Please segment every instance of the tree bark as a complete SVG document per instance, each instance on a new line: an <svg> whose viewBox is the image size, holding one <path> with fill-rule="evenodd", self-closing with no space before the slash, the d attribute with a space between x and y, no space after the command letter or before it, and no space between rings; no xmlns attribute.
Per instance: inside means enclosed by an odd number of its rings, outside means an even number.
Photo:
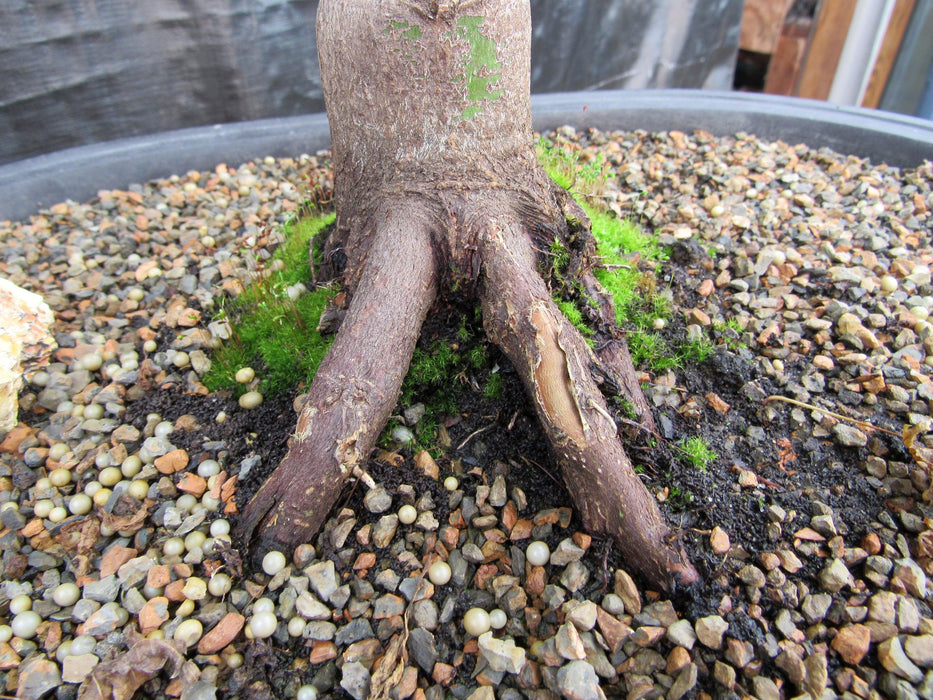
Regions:
<svg viewBox="0 0 933 700"><path fill-rule="evenodd" d="M315 377L287 456L245 509L240 527L247 540L257 532L259 554L271 548L287 550L310 539L323 522L353 468L363 464L396 402L422 322L436 296L455 290L474 294L481 305L487 335L501 346L521 376L562 470L563 478L588 530L612 536L631 567L657 586L668 589L675 580L690 582L698 576L663 522L655 501L634 472L590 368L601 363L574 327L560 314L538 269L555 237L574 252L574 268L593 292L605 298L589 271L597 262L589 227L567 224L581 219L579 208L538 166L534 148L530 104L530 12L528 0L321 0L318 17L318 41L324 90L331 127L338 222L323 251L330 270L340 273L351 302L336 339ZM649 426L653 424L620 336L602 350L611 372Z"/></svg>

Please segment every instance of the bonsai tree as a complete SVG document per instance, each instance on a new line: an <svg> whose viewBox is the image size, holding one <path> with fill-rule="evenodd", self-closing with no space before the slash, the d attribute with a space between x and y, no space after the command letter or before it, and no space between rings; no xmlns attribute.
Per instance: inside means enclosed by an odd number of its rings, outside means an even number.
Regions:
<svg viewBox="0 0 933 700"><path fill-rule="evenodd" d="M434 304L454 292L472 297L481 307L485 332L504 351L523 381L585 527L612 537L630 567L659 588L697 579L696 572L663 521L653 497L636 476L592 369L612 378L635 407L644 425L653 425L608 297L590 272L599 262L586 216L566 192L554 184L538 164L533 139L530 103L530 5L526 0L321 0L316 23L321 73L331 132L337 224L323 247L324 261L340 279L350 300L335 340L315 377L285 458L247 505L241 519L241 533L259 555L271 549L287 550L310 540L323 523L347 479L364 464L395 405L424 320ZM569 271L581 282L607 341L596 356L575 327L558 311L539 269L555 239L570 252Z"/></svg>

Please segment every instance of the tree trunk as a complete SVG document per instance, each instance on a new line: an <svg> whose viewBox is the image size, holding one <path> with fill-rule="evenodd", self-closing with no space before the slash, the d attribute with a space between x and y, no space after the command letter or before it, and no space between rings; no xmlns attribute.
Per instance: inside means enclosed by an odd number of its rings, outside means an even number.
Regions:
<svg viewBox="0 0 933 700"><path fill-rule="evenodd" d="M654 500L632 469L604 399L589 372L597 364L610 374L651 426L651 416L634 377L621 334L596 357L575 328L561 315L537 269L556 237L574 253L574 268L593 294L602 294L589 271L597 262L589 228L567 224L585 219L578 207L538 166L533 141L530 104L530 12L528 0L321 0L318 16L318 40L323 84L331 128L338 222L324 249L326 265L340 273L351 302L336 339L315 377L287 456L244 510L240 528L248 540L256 533L259 554L270 549L288 550L311 539L326 517L349 474L367 458L396 401L424 318L436 297L454 289L474 295L482 307L485 331L504 350L523 380L561 468L563 477L588 530L611 535L630 565L655 585L667 589L676 578L689 583L698 576L663 522Z"/></svg>

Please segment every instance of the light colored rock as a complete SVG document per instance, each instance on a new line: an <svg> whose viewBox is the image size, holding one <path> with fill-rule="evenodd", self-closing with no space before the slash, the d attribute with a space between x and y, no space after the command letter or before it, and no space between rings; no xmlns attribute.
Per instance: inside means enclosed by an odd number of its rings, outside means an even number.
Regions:
<svg viewBox="0 0 933 700"><path fill-rule="evenodd" d="M576 628L573 624L566 622L559 628L555 637L555 643L557 652L564 658L570 660L582 660L586 658L586 653L584 645Z"/></svg>
<svg viewBox="0 0 933 700"><path fill-rule="evenodd" d="M494 689L490 686L481 686L467 696L466 700L495 700L495 694Z"/></svg>
<svg viewBox="0 0 933 700"><path fill-rule="evenodd" d="M820 572L819 576L823 589L833 593L839 592L843 587L852 585L854 580L851 573L846 566L843 560L838 558L833 560Z"/></svg>
<svg viewBox="0 0 933 700"><path fill-rule="evenodd" d="M693 626L688 619L682 619L667 627L667 637L670 642L676 645L681 646L687 649L692 649L697 639Z"/></svg>
<svg viewBox="0 0 933 700"><path fill-rule="evenodd" d="M371 676L370 672L362 663L356 662L343 664L340 686L350 695L356 700L366 700L369 696L371 681Z"/></svg>
<svg viewBox="0 0 933 700"><path fill-rule="evenodd" d="M697 620L695 626L695 633L700 642L705 646L712 649L720 649L724 633L728 630L729 624L720 615L712 615Z"/></svg>
<svg viewBox="0 0 933 700"><path fill-rule="evenodd" d="M896 562L897 565L895 570L894 577L900 579L909 593L915 597L921 599L925 598L927 581L926 576L922 568L912 559L904 558Z"/></svg>
<svg viewBox="0 0 933 700"><path fill-rule="evenodd" d="M313 595L304 590L295 601L295 609L303 619L315 621L328 620L332 617L330 608L319 601Z"/></svg>
<svg viewBox="0 0 933 700"><path fill-rule="evenodd" d="M902 646L909 659L915 664L920 667L926 669L933 667L933 635L910 636L905 638Z"/></svg>
<svg viewBox="0 0 933 700"><path fill-rule="evenodd" d="M526 662L525 649L516 646L513 639L496 639L491 632L487 632L478 637L478 645L480 653L494 671L505 672L516 674L520 673Z"/></svg>
<svg viewBox="0 0 933 700"><path fill-rule="evenodd" d="M625 611L633 615L639 614L642 609L642 604L639 590L630 575L622 569L618 569L615 573L614 580L614 593L623 600Z"/></svg>
<svg viewBox="0 0 933 700"><path fill-rule="evenodd" d="M598 606L591 601L585 601L571 609L566 618L579 630L582 632L592 630L596 623L598 610Z"/></svg>
<svg viewBox="0 0 933 700"><path fill-rule="evenodd" d="M897 636L879 643L877 651L879 661L885 669L913 683L919 683L925 677L923 673L906 655Z"/></svg>
<svg viewBox="0 0 933 700"><path fill-rule="evenodd" d="M762 676L756 676L752 681L755 696L760 700L780 700L781 696L780 690L772 679Z"/></svg>
<svg viewBox="0 0 933 700"><path fill-rule="evenodd" d="M827 660L825 654L814 651L804 661L806 672L804 683L805 690L814 698L822 698L828 683L828 675Z"/></svg>
<svg viewBox="0 0 933 700"><path fill-rule="evenodd" d="M54 316L51 310L40 296L19 287L4 278L0 278L0 437L4 436L18 424L18 394L23 385L23 373L36 369L45 364L57 345L51 333Z"/></svg>
<svg viewBox="0 0 933 700"><path fill-rule="evenodd" d="M50 660L43 655L35 655L26 659L19 668L18 683L16 689L16 698L23 700L39 700L47 695L62 683L59 669L56 663Z"/></svg>
<svg viewBox="0 0 933 700"><path fill-rule="evenodd" d="M905 596L900 596L897 605L897 623L901 632L905 633L912 634L918 631L921 620L920 613L916 603L913 598Z"/></svg>
<svg viewBox="0 0 933 700"><path fill-rule="evenodd" d="M570 538L566 538L559 543L557 549L550 555L550 564L553 566L565 566L573 562L579 561L585 554L584 550L577 546Z"/></svg>
<svg viewBox="0 0 933 700"><path fill-rule="evenodd" d="M90 653L64 657L62 665L62 681L66 683L71 683L78 684L82 683L93 670L100 661L96 655Z"/></svg>
<svg viewBox="0 0 933 700"><path fill-rule="evenodd" d="M678 700L688 694L696 686L698 674L698 668L696 664L691 663L679 673L673 684L667 694L667 700Z"/></svg>
<svg viewBox="0 0 933 700"><path fill-rule="evenodd" d="M868 442L868 436L863 432L857 428L846 423L839 423L832 427L833 436L838 445L849 447L864 447Z"/></svg>
<svg viewBox="0 0 933 700"><path fill-rule="evenodd" d="M599 679L593 666L584 661L571 661L560 668L557 673L557 684L563 698L570 700L603 700L605 696L599 685Z"/></svg>
<svg viewBox="0 0 933 700"><path fill-rule="evenodd" d="M333 561L328 560L314 564L312 564L303 571L308 577L312 588L321 600L329 600L330 596L335 593L339 585L336 574L336 569Z"/></svg>

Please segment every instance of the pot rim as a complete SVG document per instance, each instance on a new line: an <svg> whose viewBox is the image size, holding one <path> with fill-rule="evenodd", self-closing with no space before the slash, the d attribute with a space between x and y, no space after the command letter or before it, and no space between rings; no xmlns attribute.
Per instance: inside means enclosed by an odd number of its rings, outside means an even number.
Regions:
<svg viewBox="0 0 933 700"><path fill-rule="evenodd" d="M718 137L744 132L759 138L834 150L897 167L915 167L933 158L933 122L894 113L836 105L819 101L751 93L677 89L616 90L542 94L531 97L536 132L568 124L578 129L593 127L605 130L685 131L704 130ZM54 152L0 166L0 220L22 220L60 201L86 201L102 189L118 188L188 171L212 168L221 162L235 165L267 156L294 156L327 148L331 139L325 113L195 127L92 144Z"/></svg>

